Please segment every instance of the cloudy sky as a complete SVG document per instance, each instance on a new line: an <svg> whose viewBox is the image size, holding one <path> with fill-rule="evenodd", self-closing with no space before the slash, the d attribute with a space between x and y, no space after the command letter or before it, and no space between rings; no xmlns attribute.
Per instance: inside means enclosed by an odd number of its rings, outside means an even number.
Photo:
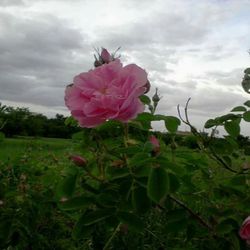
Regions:
<svg viewBox="0 0 250 250"><path fill-rule="evenodd" d="M29 107L31 111L40 112L52 117L57 113L69 115L63 101L65 85L71 83L74 76L93 67L93 47L104 47L112 51L121 46L120 54L124 64L136 63L148 72L152 88L158 87L162 99L157 112L168 115L177 115L176 107L179 103L183 107L187 99L191 97L189 113L191 121L201 129L206 120L230 111L232 107L240 105L250 97L241 89L241 81L244 69L250 66L250 57L248 53L250 46L250 0L142 0L73 0L0 0L0 102L7 105ZM244 124L243 133L250 133L250 129Z"/></svg>

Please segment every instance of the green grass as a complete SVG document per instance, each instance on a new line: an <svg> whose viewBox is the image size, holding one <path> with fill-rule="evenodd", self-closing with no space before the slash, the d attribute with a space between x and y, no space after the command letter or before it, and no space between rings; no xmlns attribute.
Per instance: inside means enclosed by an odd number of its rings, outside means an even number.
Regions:
<svg viewBox="0 0 250 250"><path fill-rule="evenodd" d="M37 159L41 158L48 157L48 155L52 155L55 157L62 157L66 156L69 152L73 150L74 145L70 139L45 138L37 138L21 137L19 138L7 138L0 143L0 161L14 161L23 157L37 158Z"/></svg>

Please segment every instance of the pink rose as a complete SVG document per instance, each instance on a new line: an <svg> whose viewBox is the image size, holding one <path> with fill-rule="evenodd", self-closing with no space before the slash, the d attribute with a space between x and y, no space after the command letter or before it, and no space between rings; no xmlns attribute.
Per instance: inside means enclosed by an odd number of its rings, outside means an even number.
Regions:
<svg viewBox="0 0 250 250"><path fill-rule="evenodd" d="M90 71L81 73L74 78L73 85L69 85L66 89L65 94L65 103L71 112L72 116L78 120L81 127L95 127L110 119L126 122L135 117L144 110L144 106L141 102L139 98L145 91L145 85L147 82L147 76L146 71L134 64L131 64L123 67L119 59L117 59L107 64L104 64Z"/></svg>
<svg viewBox="0 0 250 250"><path fill-rule="evenodd" d="M85 166L87 162L86 159L80 156L76 155L71 155L69 158L75 165L80 166Z"/></svg>
<svg viewBox="0 0 250 250"><path fill-rule="evenodd" d="M153 150L156 154L157 153L160 151L160 144L158 139L153 135L151 135L149 139L149 140L153 146Z"/></svg>
<svg viewBox="0 0 250 250"><path fill-rule="evenodd" d="M248 216L244 221L242 224L242 226L241 226L239 234L240 236L243 240L247 240L247 241L250 245L250 216Z"/></svg>

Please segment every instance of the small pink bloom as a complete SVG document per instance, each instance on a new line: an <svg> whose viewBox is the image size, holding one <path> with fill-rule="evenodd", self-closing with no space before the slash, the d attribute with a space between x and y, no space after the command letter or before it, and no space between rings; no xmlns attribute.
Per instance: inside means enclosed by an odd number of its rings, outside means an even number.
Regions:
<svg viewBox="0 0 250 250"><path fill-rule="evenodd" d="M250 216L248 216L244 221L242 224L242 226L241 226L239 234L240 236L243 240L247 240L250 244Z"/></svg>
<svg viewBox="0 0 250 250"><path fill-rule="evenodd" d="M101 56L102 60L106 63L108 63L112 61L112 58L110 54L107 50L108 49L102 48Z"/></svg>
<svg viewBox="0 0 250 250"><path fill-rule="evenodd" d="M158 139L153 135L151 135L149 139L151 143L153 146L153 150L156 152L158 152L160 148L160 144Z"/></svg>
<svg viewBox="0 0 250 250"><path fill-rule="evenodd" d="M92 70L77 75L74 79L73 84L67 87L65 93L65 103L71 112L72 116L77 119L81 127L95 127L111 119L123 122L127 122L135 117L144 110L144 106L141 102L139 98L145 91L145 85L147 82L147 76L146 71L134 64L131 64L123 67L119 59L117 59L107 64L104 64Z"/></svg>
<svg viewBox="0 0 250 250"><path fill-rule="evenodd" d="M76 155L73 155L68 158L76 165L79 166L85 166L87 162L86 159L80 156Z"/></svg>

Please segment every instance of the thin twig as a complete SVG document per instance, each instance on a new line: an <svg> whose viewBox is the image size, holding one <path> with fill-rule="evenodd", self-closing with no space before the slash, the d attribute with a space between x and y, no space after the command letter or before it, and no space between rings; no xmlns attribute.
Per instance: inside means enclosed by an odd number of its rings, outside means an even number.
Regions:
<svg viewBox="0 0 250 250"><path fill-rule="evenodd" d="M110 244L118 231L120 227L121 223L119 223L113 232L111 236L106 243L103 249L103 250L107 250Z"/></svg>
<svg viewBox="0 0 250 250"><path fill-rule="evenodd" d="M169 194L169 198L189 212L189 214L193 216L199 223L208 229L213 232L214 231L212 227L213 226L211 226L202 218L196 213L191 210L188 206L181 201L174 197L170 195Z"/></svg>

